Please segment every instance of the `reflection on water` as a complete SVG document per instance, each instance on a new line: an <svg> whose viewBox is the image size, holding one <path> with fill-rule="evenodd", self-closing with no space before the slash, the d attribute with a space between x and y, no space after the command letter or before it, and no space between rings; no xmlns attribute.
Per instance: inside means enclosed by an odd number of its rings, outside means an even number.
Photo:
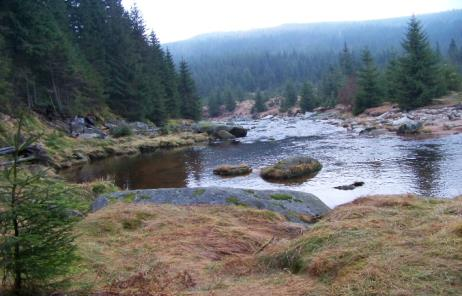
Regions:
<svg viewBox="0 0 462 296"><path fill-rule="evenodd" d="M97 161L79 168L73 168L62 172L63 176L75 181L87 181L99 178L112 177L119 186L132 189L143 188L152 188L210 186L224 186L262 189L281 188L310 192L318 196L329 206L333 206L350 201L359 196L371 194L385 194L412 193L429 196L450 197L462 194L462 135L430 140L415 140L403 139L390 135L378 137L359 137L336 127L309 120L275 120L244 123L251 129L244 143L191 148L173 151L167 151L130 157L120 157ZM320 160L323 165L321 172L313 178L300 184L279 184L266 182L259 177L259 168L295 154L306 154ZM213 175L212 171L215 166L224 163L246 163L254 168L254 172L248 176L233 178L223 178ZM356 181L364 181L366 185L351 191L343 191L332 188L341 185L350 184Z"/></svg>
<svg viewBox="0 0 462 296"><path fill-rule="evenodd" d="M440 169L442 160L444 160L443 152L438 144L429 144L420 146L410 149L409 154L405 162L409 167L410 171L415 175L415 179L416 193L428 196L434 194L434 188L440 187L439 181L440 177Z"/></svg>

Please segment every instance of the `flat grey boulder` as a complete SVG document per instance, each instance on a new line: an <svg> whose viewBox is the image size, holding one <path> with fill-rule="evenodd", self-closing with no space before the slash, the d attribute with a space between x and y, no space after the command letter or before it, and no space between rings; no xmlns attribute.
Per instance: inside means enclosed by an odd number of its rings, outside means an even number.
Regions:
<svg viewBox="0 0 462 296"><path fill-rule="evenodd" d="M107 194L98 197L92 206L92 211L96 211L105 207L115 202L121 202L145 204L162 204L185 205L234 205L269 210L282 214L289 220L295 222L313 222L318 218L326 214L330 209L318 198L311 194L302 192L286 190L257 190L234 188L210 187L200 187L198 188L187 188L153 189L124 191Z"/></svg>

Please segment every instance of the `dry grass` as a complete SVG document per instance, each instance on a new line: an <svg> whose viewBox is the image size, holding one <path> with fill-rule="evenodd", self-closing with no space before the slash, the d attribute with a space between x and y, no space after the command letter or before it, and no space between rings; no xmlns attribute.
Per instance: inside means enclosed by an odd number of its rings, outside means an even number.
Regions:
<svg viewBox="0 0 462 296"><path fill-rule="evenodd" d="M462 219L460 213L462 202L459 198L452 201L430 200L409 196L401 196L381 197L360 198L350 204L337 208L312 229L287 247L264 256L261 261L271 269L282 269L287 268L298 274L305 274L317 280L316 289L320 294L333 295L460 295L462 288Z"/></svg>
<svg viewBox="0 0 462 296"><path fill-rule="evenodd" d="M354 202L337 208L308 231L287 222L280 216L271 212L239 207L198 206L194 207L156 206L117 204L87 217L79 226L79 247L84 260L79 268L81 274L73 287L81 291L87 284L89 293L98 292L102 295L397 295L459 295L462 290L462 198L451 200L423 199L411 196L378 196L358 199Z"/></svg>
<svg viewBox="0 0 462 296"><path fill-rule="evenodd" d="M90 215L79 226L79 241L80 251L84 260L80 267L81 273L75 283L76 290L82 290L86 285L92 291L104 291L110 295L175 295L186 291L200 294L204 291L211 291L222 286L224 281L231 281L254 270L255 266L254 254L269 241L277 241L291 239L301 234L303 230L300 226L288 223L280 216L272 212L238 207L190 207L131 205L120 203ZM134 291L141 291L146 294L129 294Z"/></svg>

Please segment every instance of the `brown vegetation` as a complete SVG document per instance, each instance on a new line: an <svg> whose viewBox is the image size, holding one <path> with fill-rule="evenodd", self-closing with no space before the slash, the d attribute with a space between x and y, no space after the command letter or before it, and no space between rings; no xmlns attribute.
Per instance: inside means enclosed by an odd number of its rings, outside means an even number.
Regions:
<svg viewBox="0 0 462 296"><path fill-rule="evenodd" d="M239 207L194 206L190 207L115 204L106 209L90 215L79 225L79 247L85 262L78 268L81 272L74 282L74 289L80 291L86 287L88 294L103 295L353 295L460 295L462 287L462 198L451 200L424 199L412 196L379 196L363 198L335 209L308 231L297 225L288 223L280 216L271 212Z"/></svg>

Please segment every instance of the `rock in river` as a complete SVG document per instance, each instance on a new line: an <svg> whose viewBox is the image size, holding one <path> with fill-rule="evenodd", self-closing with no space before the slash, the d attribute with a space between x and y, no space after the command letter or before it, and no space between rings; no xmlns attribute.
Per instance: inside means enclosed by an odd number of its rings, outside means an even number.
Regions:
<svg viewBox="0 0 462 296"><path fill-rule="evenodd" d="M214 174L222 176L240 176L250 174L252 171L252 167L251 169L248 165L242 164L238 165L221 165L215 168L213 171Z"/></svg>
<svg viewBox="0 0 462 296"><path fill-rule="evenodd" d="M198 188L181 188L155 189L124 191L103 195L98 197L92 206L92 211L96 211L107 206L113 202L119 201L128 203L153 204L196 205L237 205L269 210L280 213L286 217L291 221L298 222L314 221L316 217L325 215L330 210L320 199L311 194L302 192L286 190L257 190L233 188L211 187L202 187ZM306 219L310 217L314 219Z"/></svg>
<svg viewBox="0 0 462 296"><path fill-rule="evenodd" d="M215 133L212 135L216 138L222 140L234 140L236 137L227 131L225 130L220 130Z"/></svg>
<svg viewBox="0 0 462 296"><path fill-rule="evenodd" d="M392 122L393 126L399 126L397 133L397 134L401 135L412 134L417 134L421 131L422 127L422 123L411 119L406 116Z"/></svg>
<svg viewBox="0 0 462 296"><path fill-rule="evenodd" d="M286 180L303 177L313 177L321 170L322 166L319 161L310 157L306 156L296 156L280 161L274 165L266 167L261 170L261 174L262 178L269 180Z"/></svg>

